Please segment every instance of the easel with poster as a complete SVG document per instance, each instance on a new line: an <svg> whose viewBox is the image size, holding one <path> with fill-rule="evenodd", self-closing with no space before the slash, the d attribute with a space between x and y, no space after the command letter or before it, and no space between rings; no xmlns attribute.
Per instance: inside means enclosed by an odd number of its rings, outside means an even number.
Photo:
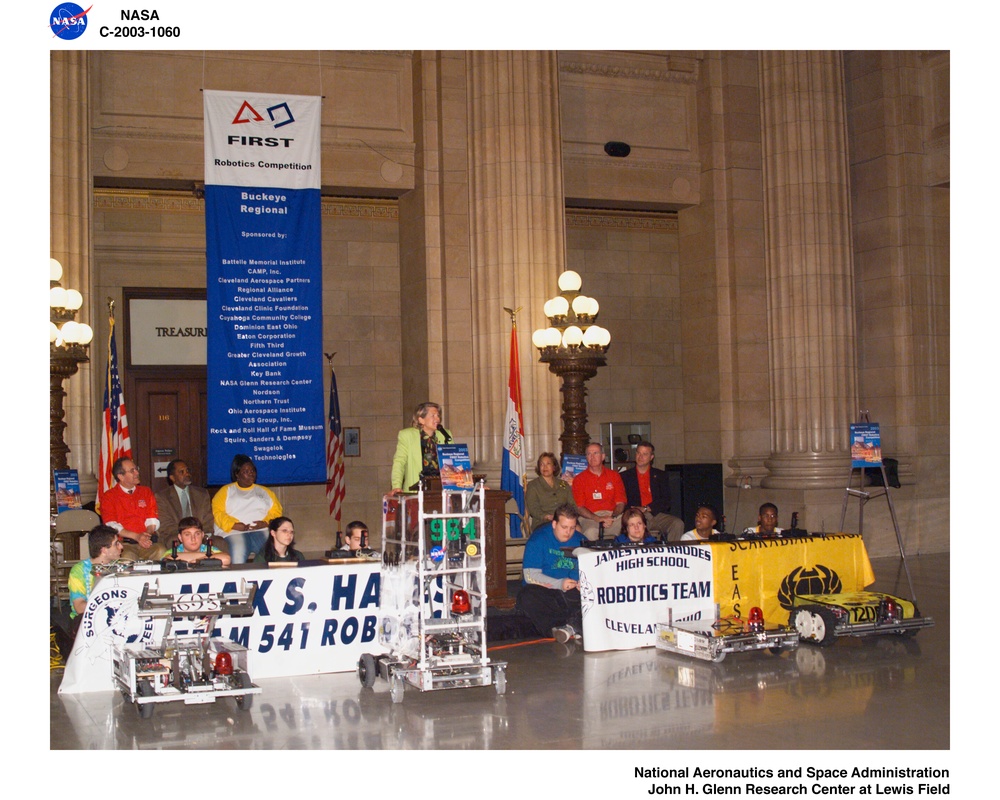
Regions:
<svg viewBox="0 0 1000 800"><path fill-rule="evenodd" d="M881 496L886 498L910 592L910 597L916 602L916 597L907 563L899 526L889 488L890 485L882 456L879 423L872 423L868 410L859 411L858 421L850 426L851 448L851 468L844 497L839 530L843 532L845 523L849 498L856 497L860 499L858 533L863 535L864 506L870 499ZM881 486L866 486L866 470L877 470L881 476ZM855 470L860 470L860 488L855 489L851 486Z"/></svg>

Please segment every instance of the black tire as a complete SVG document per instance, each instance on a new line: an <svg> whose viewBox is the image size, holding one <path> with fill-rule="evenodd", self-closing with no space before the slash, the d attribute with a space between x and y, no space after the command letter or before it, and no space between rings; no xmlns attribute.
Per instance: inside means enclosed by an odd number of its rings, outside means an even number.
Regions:
<svg viewBox="0 0 1000 800"><path fill-rule="evenodd" d="M822 622L822 635L817 630L817 643L821 646L826 647L832 645L836 638L835 630L837 623L836 618L833 612L826 608L817 608L815 613Z"/></svg>
<svg viewBox="0 0 1000 800"><path fill-rule="evenodd" d="M493 680L496 694L501 696L505 694L506 690L506 680L505 667L494 667Z"/></svg>
<svg viewBox="0 0 1000 800"><path fill-rule="evenodd" d="M389 679L390 687L390 697L393 704L397 704L402 702L404 697L405 682L401 674L392 674Z"/></svg>
<svg viewBox="0 0 1000 800"><path fill-rule="evenodd" d="M246 711L252 708L253 702L253 694L236 695L235 699L238 709ZM247 689L252 687L252 682L249 676L246 672L239 672L236 677L240 688Z"/></svg>
<svg viewBox="0 0 1000 800"><path fill-rule="evenodd" d="M357 670L358 675L361 685L365 688L372 688L376 682L377 674L377 668L374 656L368 653L364 653L360 657Z"/></svg>
<svg viewBox="0 0 1000 800"><path fill-rule="evenodd" d="M799 633L800 640L821 646L828 646L833 643L835 637L836 619L832 611L819 605L811 605L794 608L790 614L789 625Z"/></svg>
<svg viewBox="0 0 1000 800"><path fill-rule="evenodd" d="M251 710L253 703L253 695L248 694L244 695L236 696L235 700L238 709L244 711Z"/></svg>
<svg viewBox="0 0 1000 800"><path fill-rule="evenodd" d="M155 704L151 702L139 704L137 701L136 706L137 711L141 719L151 719L155 710ZM153 687L148 681L137 681L136 694L141 697L152 697L155 693Z"/></svg>

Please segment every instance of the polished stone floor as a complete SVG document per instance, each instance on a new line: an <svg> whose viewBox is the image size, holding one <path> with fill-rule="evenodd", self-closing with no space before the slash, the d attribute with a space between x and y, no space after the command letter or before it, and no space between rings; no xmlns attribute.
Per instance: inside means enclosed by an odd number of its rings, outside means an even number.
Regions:
<svg viewBox="0 0 1000 800"><path fill-rule="evenodd" d="M806 645L778 657L765 652L736 654L717 665L650 649L590 653L548 640L505 643L491 649L491 659L507 662L507 692L499 697L492 687L425 692L409 689L399 705L391 702L386 681L378 681L374 689L363 689L353 673L258 680L262 692L247 711L226 699L205 705L161 704L151 720L142 720L117 691L59 696L59 672L52 672L50 691L50 747L54 750L98 749L329 750L846 750L947 750L952 742L950 678L950 555L937 553L908 559L921 610L937 623L912 638L841 639L828 649ZM897 559L875 559L876 588L908 596L906 578Z"/></svg>

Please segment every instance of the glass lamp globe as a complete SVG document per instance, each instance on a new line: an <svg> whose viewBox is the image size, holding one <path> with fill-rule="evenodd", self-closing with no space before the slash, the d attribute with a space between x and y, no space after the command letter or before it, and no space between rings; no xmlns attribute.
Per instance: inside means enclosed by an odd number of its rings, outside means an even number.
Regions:
<svg viewBox="0 0 1000 800"><path fill-rule="evenodd" d="M583 332L578 326L572 325L567 327L563 335L562 340L563 344L568 347L573 346L577 346L581 344L583 340Z"/></svg>
<svg viewBox="0 0 1000 800"><path fill-rule="evenodd" d="M582 285L582 280L579 274L572 270L566 270L558 277L558 284L560 291L567 292L571 292L578 291Z"/></svg>
<svg viewBox="0 0 1000 800"><path fill-rule="evenodd" d="M65 308L67 300L67 290L59 286L50 288L50 308Z"/></svg>
<svg viewBox="0 0 1000 800"><path fill-rule="evenodd" d="M78 343L80 331L79 332L80 325L74 321L66 321L60 330L60 338L65 342L69 344Z"/></svg>
<svg viewBox="0 0 1000 800"><path fill-rule="evenodd" d="M562 342L562 335L558 329L553 327L551 327L545 330L545 346L558 347Z"/></svg>

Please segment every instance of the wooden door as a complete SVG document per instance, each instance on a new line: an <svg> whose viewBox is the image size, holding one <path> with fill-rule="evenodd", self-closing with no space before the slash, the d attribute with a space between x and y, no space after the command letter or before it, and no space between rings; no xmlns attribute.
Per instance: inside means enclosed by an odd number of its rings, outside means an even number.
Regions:
<svg viewBox="0 0 1000 800"><path fill-rule="evenodd" d="M167 485L165 466L173 458L181 458L189 465L195 485L204 486L207 476L207 379L203 376L161 375L133 376L131 394L126 396L133 456L139 468L143 483L158 491Z"/></svg>

